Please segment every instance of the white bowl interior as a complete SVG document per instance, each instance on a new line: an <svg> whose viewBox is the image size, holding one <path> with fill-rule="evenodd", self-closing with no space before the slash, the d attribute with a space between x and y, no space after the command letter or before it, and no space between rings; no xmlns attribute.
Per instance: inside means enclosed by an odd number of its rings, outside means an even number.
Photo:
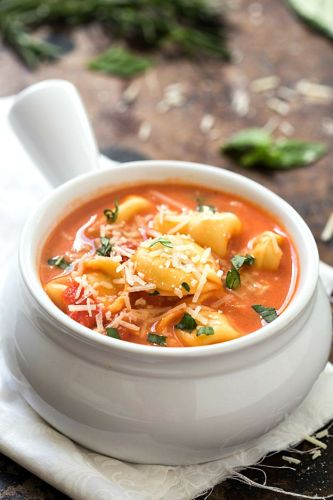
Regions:
<svg viewBox="0 0 333 500"><path fill-rule="evenodd" d="M171 179L187 183L233 193L252 201L274 214L283 224L291 236L297 250L299 261L299 273L297 289L289 306L277 320L260 329L261 336L285 325L295 317L313 294L318 278L319 257L315 241L307 225L295 210L287 203L271 191L245 177L223 169L199 164L171 161L143 161L117 165L73 179L55 190L48 199L43 202L26 224L21 240L20 249L20 266L25 282L38 301L52 314L72 328L81 329L81 333L94 333L65 316L49 299L40 284L37 266L39 255L46 238L55 225L73 208L102 192L124 185L147 182L162 182ZM219 346L225 348L227 344L242 343L255 340L257 331L249 335L224 344L218 344L190 349L189 351L215 348ZM115 340L96 334L103 343ZM160 347L159 351L164 350L175 353L179 348L169 349ZM145 346L135 345L136 348L148 348Z"/></svg>

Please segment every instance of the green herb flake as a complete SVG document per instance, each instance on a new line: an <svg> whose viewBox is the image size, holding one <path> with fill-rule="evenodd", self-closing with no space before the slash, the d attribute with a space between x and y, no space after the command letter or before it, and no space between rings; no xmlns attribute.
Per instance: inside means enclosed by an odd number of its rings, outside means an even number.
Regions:
<svg viewBox="0 0 333 500"><path fill-rule="evenodd" d="M153 296L161 295L159 294L161 293L157 290L152 291L154 292L149 292L148 295Z"/></svg>
<svg viewBox="0 0 333 500"><path fill-rule="evenodd" d="M124 79L132 77L147 70L151 65L150 59L137 55L132 52L121 47L111 47L99 56L91 61L90 60L89 67L90 69L101 72L114 75Z"/></svg>
<svg viewBox="0 0 333 500"><path fill-rule="evenodd" d="M113 245L111 244L110 239L111 238L105 237L100 237L101 245L96 251L96 254L102 256L110 257L112 250Z"/></svg>
<svg viewBox="0 0 333 500"><path fill-rule="evenodd" d="M245 265L247 265L249 266L254 264L255 260L255 259L252 255L248 254L245 255L245 256L237 254L231 259L232 266L237 270L238 270Z"/></svg>
<svg viewBox="0 0 333 500"><path fill-rule="evenodd" d="M196 208L196 211L202 213L209 212L216 213L216 209L213 205L203 204L198 204Z"/></svg>
<svg viewBox="0 0 333 500"><path fill-rule="evenodd" d="M274 141L269 133L261 129L254 128L252 129L246 129L236 134L225 144L221 147L221 152L229 156L242 166L246 168L256 168L261 167L273 170L287 170L312 164L326 154L327 150L327 145L317 142L308 142L295 139L281 139Z"/></svg>
<svg viewBox="0 0 333 500"><path fill-rule="evenodd" d="M163 237L159 237L154 240L153 241L149 246L149 248L150 248L159 243L164 246L168 248L173 248L172 242L169 240Z"/></svg>
<svg viewBox="0 0 333 500"><path fill-rule="evenodd" d="M235 289L239 288L240 284L241 284L240 275L238 270L234 268L233 268L229 270L226 276L225 284L228 289Z"/></svg>
<svg viewBox="0 0 333 500"><path fill-rule="evenodd" d="M153 344L158 345L164 346L166 345L167 337L150 332L147 336L147 341Z"/></svg>
<svg viewBox="0 0 333 500"><path fill-rule="evenodd" d="M113 209L105 209L104 212L103 212L107 220L107 222L113 223L117 220L119 212L119 207L118 200L115 200L115 204L114 202L115 208Z"/></svg>
<svg viewBox="0 0 333 500"><path fill-rule="evenodd" d="M54 256L56 257L49 258L47 262L49 266L54 266L64 270L68 268L70 265L71 264L67 261L66 260L64 256Z"/></svg>
<svg viewBox="0 0 333 500"><path fill-rule="evenodd" d="M196 334L197 336L206 335L213 335L214 333L214 328L210 326L203 326L198 329Z"/></svg>
<svg viewBox="0 0 333 500"><path fill-rule="evenodd" d="M111 337L117 339L121 339L118 329L113 327L107 327L106 329L106 333L108 337Z"/></svg>
<svg viewBox="0 0 333 500"><path fill-rule="evenodd" d="M276 309L273 307L266 307L262 305L258 304L257 305L253 305L251 306L254 311L259 314L262 319L268 323L269 323L275 320L278 316Z"/></svg>
<svg viewBox="0 0 333 500"><path fill-rule="evenodd" d="M179 322L175 325L175 328L191 333L192 331L196 329L197 325L196 321L189 313L185 312L183 316Z"/></svg>
<svg viewBox="0 0 333 500"><path fill-rule="evenodd" d="M181 282L181 286L185 289L186 292L190 292L190 287L188 283L187 282L183 282L182 284Z"/></svg>

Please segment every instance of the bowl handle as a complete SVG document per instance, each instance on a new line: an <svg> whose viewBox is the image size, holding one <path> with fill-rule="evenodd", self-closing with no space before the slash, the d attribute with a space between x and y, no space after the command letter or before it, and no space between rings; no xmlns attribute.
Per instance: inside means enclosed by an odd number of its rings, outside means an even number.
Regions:
<svg viewBox="0 0 333 500"><path fill-rule="evenodd" d="M46 80L28 87L16 96L9 113L9 121L14 131L28 154L50 183L55 186L79 175L97 169L99 155L94 135L81 99L74 85L64 80Z"/></svg>

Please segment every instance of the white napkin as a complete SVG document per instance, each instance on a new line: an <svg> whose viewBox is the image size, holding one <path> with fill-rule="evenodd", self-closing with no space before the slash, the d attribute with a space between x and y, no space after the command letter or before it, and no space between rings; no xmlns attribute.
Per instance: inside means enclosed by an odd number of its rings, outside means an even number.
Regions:
<svg viewBox="0 0 333 500"><path fill-rule="evenodd" d="M206 464L180 467L130 464L91 452L76 444L53 429L32 410L14 389L4 367L3 359L0 360L0 451L74 499L100 500L104 499L161 500L189 500L230 476L235 471L255 463L269 452L282 450L301 441L306 434L311 434L330 420L333 416L333 367L329 363L303 404L277 427L262 437L251 448L243 448L227 458ZM12 98L0 99L0 150L1 154L0 171L0 242L0 262L7 262L16 251L20 228L30 210L51 189L28 159L9 129L6 117ZM322 268L326 289L330 293L333 288L333 269L327 266ZM0 266L1 274L6 266ZM0 358L2 357L0 342Z"/></svg>

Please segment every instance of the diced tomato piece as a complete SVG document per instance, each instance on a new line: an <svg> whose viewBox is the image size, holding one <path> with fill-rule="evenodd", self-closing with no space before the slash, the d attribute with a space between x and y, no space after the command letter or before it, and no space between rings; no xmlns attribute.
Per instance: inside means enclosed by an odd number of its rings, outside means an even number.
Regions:
<svg viewBox="0 0 333 500"><path fill-rule="evenodd" d="M95 317L98 311L91 311L91 317L87 311L69 311L67 307L67 315L77 322L87 327L92 329L92 328L96 327L96 321ZM75 303L81 297L76 297L77 290L79 285L77 283L73 283L65 290L64 295L64 301L67 306ZM87 303L86 299L82 301L79 303L83 305Z"/></svg>

